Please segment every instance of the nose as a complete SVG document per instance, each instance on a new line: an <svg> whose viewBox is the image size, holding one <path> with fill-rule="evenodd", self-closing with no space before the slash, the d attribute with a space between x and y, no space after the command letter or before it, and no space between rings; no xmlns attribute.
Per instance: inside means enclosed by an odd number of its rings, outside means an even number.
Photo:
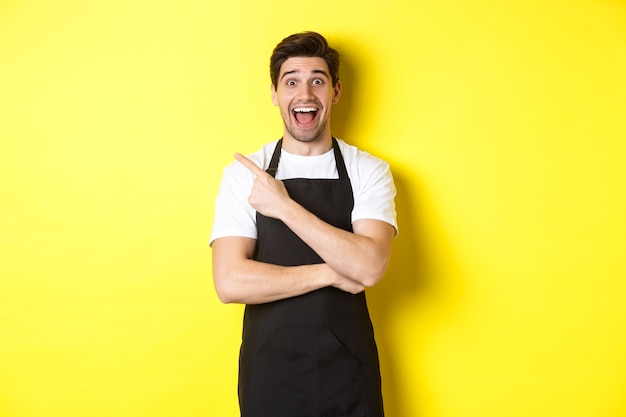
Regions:
<svg viewBox="0 0 626 417"><path fill-rule="evenodd" d="M313 97L312 88L308 83L301 83L299 91L299 95L301 99L305 100L309 99Z"/></svg>

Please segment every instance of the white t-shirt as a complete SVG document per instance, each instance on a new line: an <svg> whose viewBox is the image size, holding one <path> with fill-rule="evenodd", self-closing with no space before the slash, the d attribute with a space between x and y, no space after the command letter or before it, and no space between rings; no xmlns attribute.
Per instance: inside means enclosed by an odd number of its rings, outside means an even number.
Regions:
<svg viewBox="0 0 626 417"><path fill-rule="evenodd" d="M342 154L351 183L354 197L354 207L352 213L352 223L360 219L374 219L389 223L397 230L395 205L394 200L396 191L389 165L384 161L338 139L339 148ZM238 161L234 161L225 168L216 200L214 220L210 242L221 237L234 236L257 238L256 212L247 201L256 176ZM282 149L280 159L275 178L280 180L293 178L326 179L334 179L338 178L333 149L324 154L316 156L303 156L289 153ZM261 150L247 157L264 170L268 168L277 140L263 146Z"/></svg>

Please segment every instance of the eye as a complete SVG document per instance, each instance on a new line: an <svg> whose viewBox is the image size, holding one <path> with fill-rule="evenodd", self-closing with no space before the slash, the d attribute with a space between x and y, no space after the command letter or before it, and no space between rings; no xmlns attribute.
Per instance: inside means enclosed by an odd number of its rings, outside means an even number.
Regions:
<svg viewBox="0 0 626 417"><path fill-rule="evenodd" d="M286 85L289 86L295 86L296 84L297 83L293 80L287 80Z"/></svg>
<svg viewBox="0 0 626 417"><path fill-rule="evenodd" d="M323 80L321 79L315 79L314 81L313 79L313 84L316 85L321 85L323 84Z"/></svg>

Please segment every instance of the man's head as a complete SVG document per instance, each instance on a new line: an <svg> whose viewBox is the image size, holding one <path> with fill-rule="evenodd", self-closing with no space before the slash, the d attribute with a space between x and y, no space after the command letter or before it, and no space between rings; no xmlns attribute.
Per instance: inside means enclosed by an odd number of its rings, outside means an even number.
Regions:
<svg viewBox="0 0 626 417"><path fill-rule="evenodd" d="M332 80L332 85L335 86L339 80L339 55L337 51L329 46L325 38L320 34L313 32L302 32L290 36L284 39L275 47L270 60L270 73L272 85L276 87L278 80L282 64L289 58L294 57L318 57L324 59L328 67Z"/></svg>

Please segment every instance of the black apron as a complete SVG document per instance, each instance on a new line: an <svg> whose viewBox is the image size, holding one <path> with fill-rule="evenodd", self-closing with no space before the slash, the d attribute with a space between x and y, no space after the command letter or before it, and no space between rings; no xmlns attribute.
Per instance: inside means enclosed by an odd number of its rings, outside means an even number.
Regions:
<svg viewBox="0 0 626 417"><path fill-rule="evenodd" d="M383 412L378 355L364 292L354 295L332 287L327 287L303 295L263 304L247 305L244 313L243 338L240 354L239 383L239 400L242 417L383 417ZM354 203L351 183L337 142L333 137L333 146L339 179L288 179L283 181L290 197L324 221L339 228L352 232L351 215ZM323 263L322 259L281 221L257 213L258 238L254 259L262 262L285 266ZM274 176L278 165L282 144L281 139L277 144L267 172Z"/></svg>

